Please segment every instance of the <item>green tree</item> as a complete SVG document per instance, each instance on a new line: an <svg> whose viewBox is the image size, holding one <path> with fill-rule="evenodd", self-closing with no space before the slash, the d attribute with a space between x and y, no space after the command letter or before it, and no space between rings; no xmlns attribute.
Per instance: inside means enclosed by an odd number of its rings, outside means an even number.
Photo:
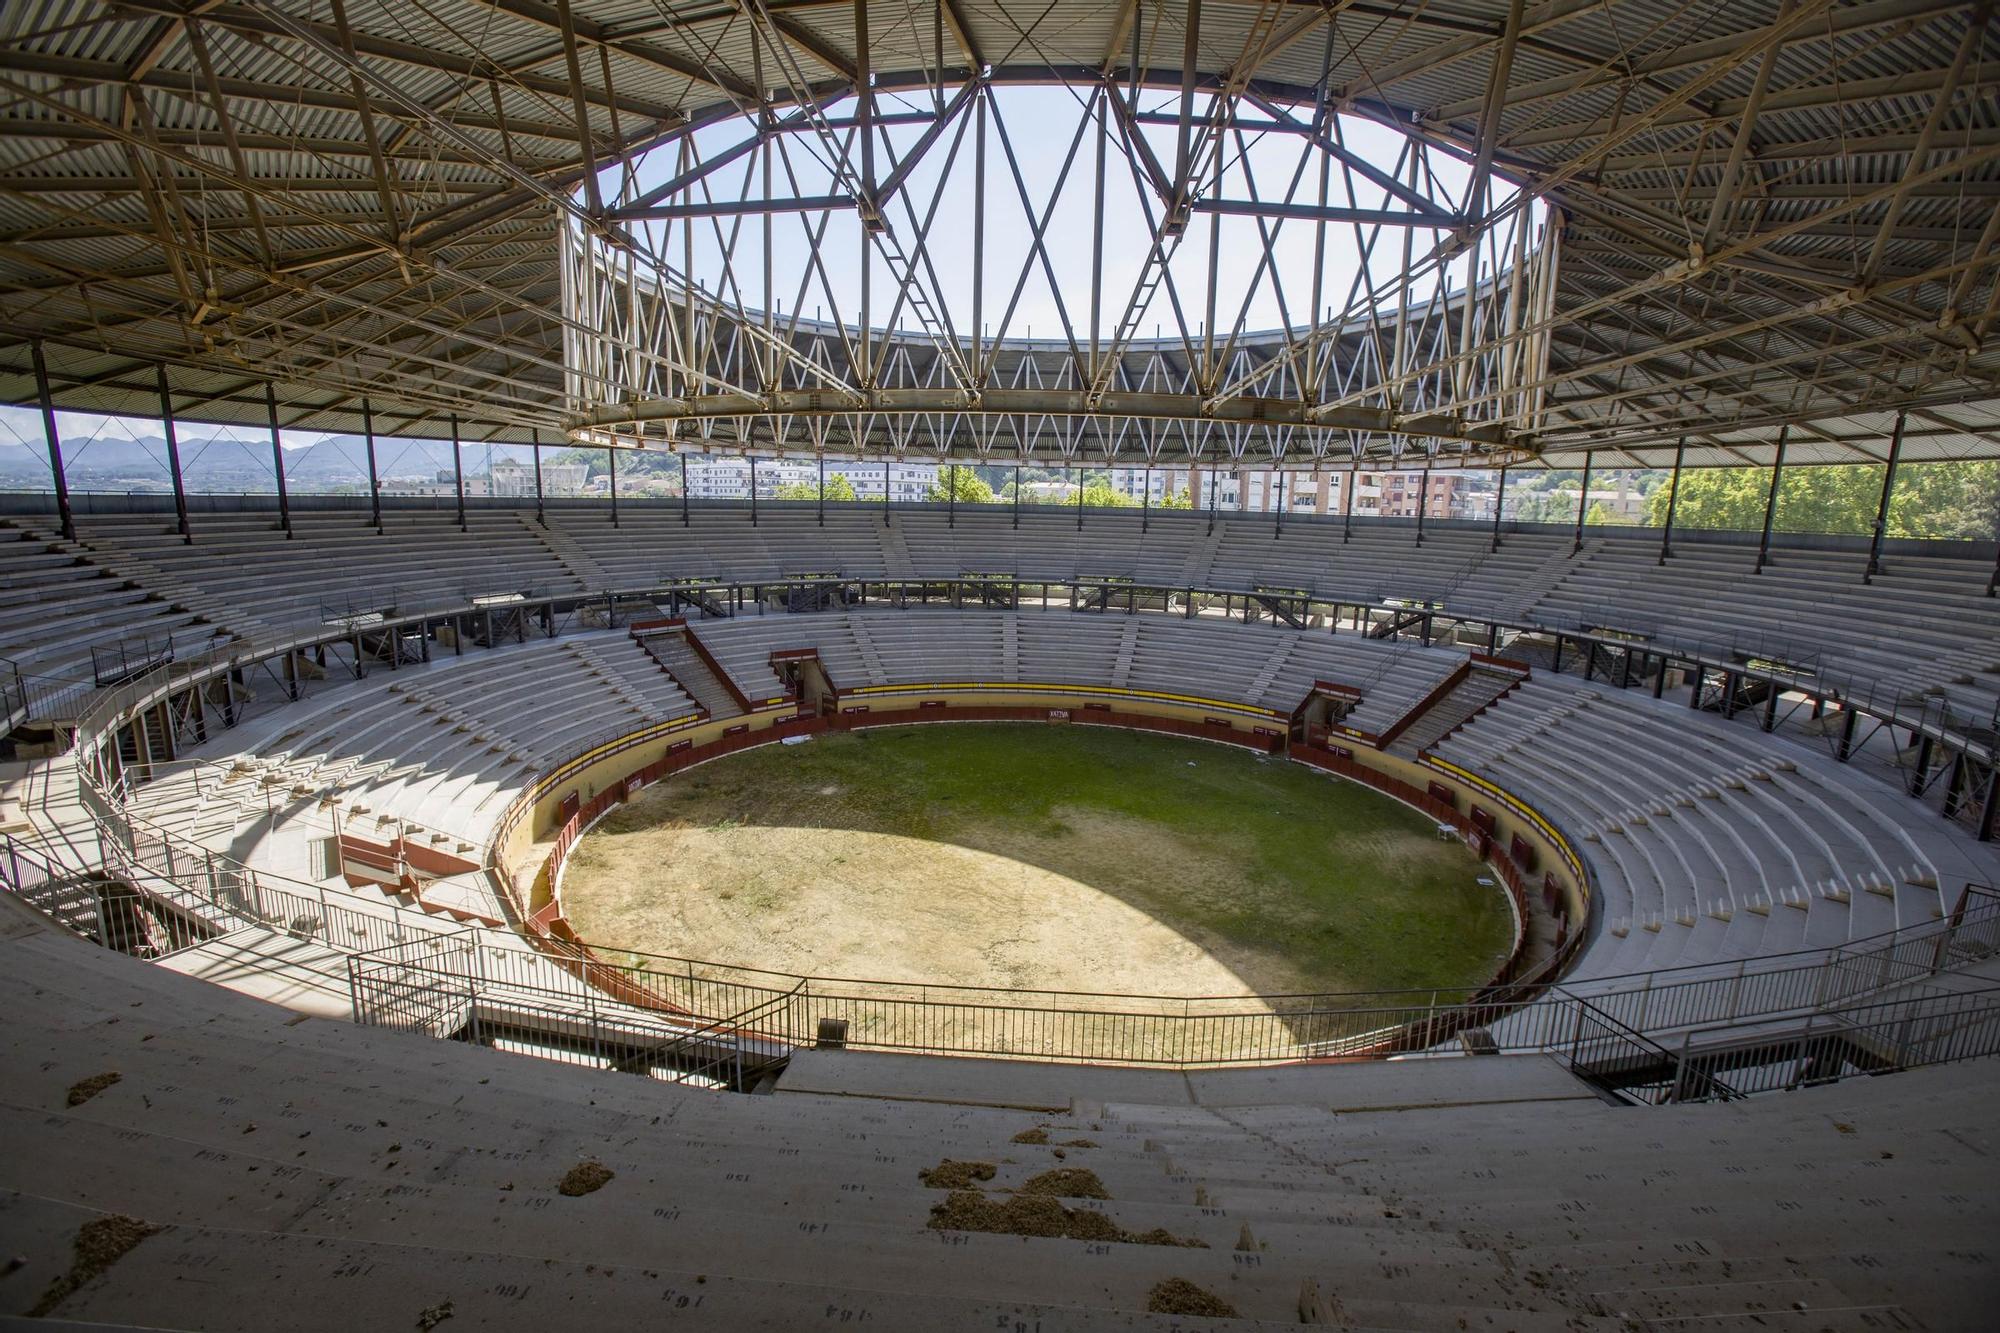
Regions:
<svg viewBox="0 0 2000 1333"><path fill-rule="evenodd" d="M818 501L821 497L821 485L816 481L783 483L774 490L774 498L781 500L802 501ZM845 474L835 474L825 480L823 499L830 501L855 501L857 496L850 479Z"/></svg>
<svg viewBox="0 0 2000 1333"><path fill-rule="evenodd" d="M978 475L972 468L960 465L940 467L937 477L930 485L926 494L927 501L942 502L953 499L962 504L992 504L997 500L992 486Z"/></svg>
<svg viewBox="0 0 2000 1333"><path fill-rule="evenodd" d="M1177 491L1168 491L1154 504L1157 508L1177 510L1191 510L1193 506L1191 492L1184 488Z"/></svg>

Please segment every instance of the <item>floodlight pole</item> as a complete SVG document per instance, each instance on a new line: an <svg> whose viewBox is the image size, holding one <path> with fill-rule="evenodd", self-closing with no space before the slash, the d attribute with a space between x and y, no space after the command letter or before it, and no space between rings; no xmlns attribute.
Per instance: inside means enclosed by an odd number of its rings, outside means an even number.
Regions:
<svg viewBox="0 0 2000 1333"><path fill-rule="evenodd" d="M1500 544L1500 535L1508 468L1504 464L1499 472L1491 537L1490 551L1497 552Z"/></svg>
<svg viewBox="0 0 2000 1333"><path fill-rule="evenodd" d="M1685 436L1677 440L1674 465L1670 482L1669 499L1664 522L1658 564L1664 566L1671 555L1671 538L1678 497L1678 488L1684 460Z"/></svg>
<svg viewBox="0 0 2000 1333"><path fill-rule="evenodd" d="M1760 574L1768 559L1775 512L1790 426L1781 426L1774 455L1772 474L1767 493L1767 501L1763 519L1759 548L1753 573Z"/></svg>
<svg viewBox="0 0 2000 1333"><path fill-rule="evenodd" d="M1581 550L1588 503L1588 491L1593 455L1586 453L1573 535L1572 556Z"/></svg>
<svg viewBox="0 0 2000 1333"><path fill-rule="evenodd" d="M468 531L466 514L460 433L458 417L454 412L449 418L450 422L457 520L462 532Z"/></svg>
<svg viewBox="0 0 2000 1333"><path fill-rule="evenodd" d="M539 525L546 527L544 484L542 465L542 453L538 428L531 428L532 451L536 492L536 517Z"/></svg>
<svg viewBox="0 0 2000 1333"><path fill-rule="evenodd" d="M377 466L375 439L372 422L372 408L369 400L364 398L362 404L365 447L368 470L371 505L371 521L381 535L383 531L380 490Z"/></svg>
<svg viewBox="0 0 2000 1333"><path fill-rule="evenodd" d="M281 524L288 539L294 534L290 511L274 385L267 379L266 386L267 412L272 442L276 486Z"/></svg>
<svg viewBox="0 0 2000 1333"><path fill-rule="evenodd" d="M1874 576L1881 572L1881 557L1886 535L1887 522L1900 455L1906 422L1906 412L1899 410L1894 426L1871 541L1870 555L1864 574L1864 583L1871 583Z"/></svg>
<svg viewBox="0 0 2000 1333"><path fill-rule="evenodd" d="M174 492L178 534L186 544L192 544L187 502L173 417L167 365L163 362L156 365L158 389L169 464Z"/></svg>
<svg viewBox="0 0 2000 1333"><path fill-rule="evenodd" d="M610 517L612 526L617 529L620 525L618 507L617 466L616 461L618 450L614 447L610 447L606 449L609 468L609 485Z"/></svg>

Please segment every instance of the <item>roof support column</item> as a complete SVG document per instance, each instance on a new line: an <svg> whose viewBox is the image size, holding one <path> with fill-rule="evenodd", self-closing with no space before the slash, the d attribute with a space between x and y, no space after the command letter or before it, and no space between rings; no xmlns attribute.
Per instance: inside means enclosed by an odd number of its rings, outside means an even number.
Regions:
<svg viewBox="0 0 2000 1333"><path fill-rule="evenodd" d="M1417 503L1415 545L1421 547L1423 539L1432 461L1428 455L1421 475L1419 495Z"/></svg>
<svg viewBox="0 0 2000 1333"><path fill-rule="evenodd" d="M758 525L758 502L756 457L752 454L749 459L749 501L751 525L754 527ZM614 527L616 524L616 497L614 484L613 503Z"/></svg>
<svg viewBox="0 0 2000 1333"><path fill-rule="evenodd" d="M609 470L609 482L610 518L612 526L616 528L620 526L618 503L617 468L616 461L618 450L614 448L607 448L607 455ZM754 459L752 465L753 489L753 522L754 520Z"/></svg>
<svg viewBox="0 0 2000 1333"><path fill-rule="evenodd" d="M455 495L457 520L462 532L468 531L467 524L459 419L455 413L450 416L450 422Z"/></svg>
<svg viewBox="0 0 2000 1333"><path fill-rule="evenodd" d="M175 501L178 534L187 545L192 542L185 488L172 410L168 371L164 362L156 366L159 398Z"/></svg>
<svg viewBox="0 0 2000 1333"><path fill-rule="evenodd" d="M679 454L682 486L682 499L681 514L684 528L690 524L690 510L687 454L683 451Z"/></svg>
<svg viewBox="0 0 2000 1333"><path fill-rule="evenodd" d="M1150 512L1150 483L1153 469L1150 462L1145 469L1142 484L1142 534L1149 532Z"/></svg>
<svg viewBox="0 0 2000 1333"><path fill-rule="evenodd" d="M1677 439L1675 459L1670 483L1669 498L1663 529L1658 564L1663 566L1671 555L1671 537L1684 458L1685 436Z"/></svg>
<svg viewBox="0 0 2000 1333"><path fill-rule="evenodd" d="M372 525L376 527L379 535L383 532L380 488L377 464L375 437L372 421L372 405L364 398L362 404L366 457L368 470Z"/></svg>
<svg viewBox="0 0 2000 1333"><path fill-rule="evenodd" d="M1490 551L1495 552L1499 549L1501 525L1508 468L1504 464L1499 473L1491 535Z"/></svg>
<svg viewBox="0 0 2000 1333"><path fill-rule="evenodd" d="M825 458L823 452L817 456L818 486L816 512L817 526L825 527L825 491L826 487Z"/></svg>
<svg viewBox="0 0 2000 1333"><path fill-rule="evenodd" d="M1357 457L1352 464L1344 497L1342 543L1347 544L1351 537L1351 523L1355 499L1355 494L1358 489L1359 461Z"/></svg>
<svg viewBox="0 0 2000 1333"><path fill-rule="evenodd" d="M1281 537L1284 516L1286 471L1281 467L1276 471L1275 500L1274 511L1275 515L1273 536L1274 540Z"/></svg>
<svg viewBox="0 0 2000 1333"><path fill-rule="evenodd" d="M539 429L534 427L531 431L532 449L536 494L536 518L539 525L546 527L544 482L542 466L542 449L539 439Z"/></svg>
<svg viewBox="0 0 2000 1333"><path fill-rule="evenodd" d="M1583 540L1583 534L1588 508L1588 492L1593 456L1586 452L1573 535L1572 555L1580 552Z"/></svg>
<svg viewBox="0 0 2000 1333"><path fill-rule="evenodd" d="M271 436L277 497L281 524L288 539L293 535L293 529L281 442L281 436L274 387L271 382L266 381L267 412Z"/></svg>
<svg viewBox="0 0 2000 1333"><path fill-rule="evenodd" d="M948 527L955 528L955 504L957 484L957 464L947 464L946 468L947 472L946 482L948 511Z"/></svg>
<svg viewBox="0 0 2000 1333"><path fill-rule="evenodd" d="M1864 583L1869 583L1880 570L1881 555L1886 535L1887 522L1906 422L1906 413L1899 410L1894 426L1872 534L1869 559L1864 574Z"/></svg>
<svg viewBox="0 0 2000 1333"><path fill-rule="evenodd" d="M31 343L32 357L40 410L42 415L58 514L63 538L74 541L76 533L64 469L59 433L57 428L41 340Z"/></svg>
<svg viewBox="0 0 2000 1333"><path fill-rule="evenodd" d="M1756 563L1753 572L1760 574L1768 560L1775 512L1790 426L1783 426L1780 430L1776 448Z"/></svg>

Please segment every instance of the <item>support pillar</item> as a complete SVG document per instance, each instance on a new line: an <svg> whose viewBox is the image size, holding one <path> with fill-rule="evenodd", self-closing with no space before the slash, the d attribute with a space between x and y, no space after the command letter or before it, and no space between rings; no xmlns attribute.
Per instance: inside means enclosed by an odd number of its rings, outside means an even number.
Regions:
<svg viewBox="0 0 2000 1333"><path fill-rule="evenodd" d="M1992 842L1995 838L1996 826L2000 826L2000 762L1996 762L1989 774L1981 815L1976 834L1977 839L1982 842Z"/></svg>
<svg viewBox="0 0 2000 1333"><path fill-rule="evenodd" d="M378 536L383 534L380 490L375 440L372 422L372 406L365 397L362 403L365 447L367 460L371 506L371 524L377 528Z"/></svg>
<svg viewBox="0 0 2000 1333"><path fill-rule="evenodd" d="M758 526L758 507L757 478L756 457L752 455L748 457L749 469L749 497L750 519L752 527ZM615 527L616 523L615 477L614 478L613 514Z"/></svg>
<svg viewBox="0 0 2000 1333"><path fill-rule="evenodd" d="M1277 470L1276 477L1274 539L1281 538L1285 504L1285 491L1286 473L1282 467Z"/></svg>
<svg viewBox="0 0 2000 1333"><path fill-rule="evenodd" d="M59 433L57 428L41 341L37 340L30 344L40 410L42 414L53 485L62 536L67 540L75 540L76 531L63 463Z"/></svg>
<svg viewBox="0 0 2000 1333"><path fill-rule="evenodd" d="M1083 526L1084 490L1084 470L1078 467L1077 471L1076 494L1077 503L1076 508L1077 528L1080 532Z"/></svg>
<svg viewBox="0 0 2000 1333"><path fill-rule="evenodd" d="M890 526L890 498L892 479L890 463L886 458L883 465L883 488L884 492L883 505L883 520L885 528Z"/></svg>
<svg viewBox="0 0 2000 1333"><path fill-rule="evenodd" d="M185 544L191 544L192 540L184 482L173 415L167 368L163 362L156 366L158 391L169 464L172 480L177 520L177 532Z"/></svg>
<svg viewBox="0 0 2000 1333"><path fill-rule="evenodd" d="M1417 504L1415 546L1422 546L1427 504L1429 484L1431 473L1432 461L1428 456L1421 475L1419 495Z"/></svg>
<svg viewBox="0 0 2000 1333"><path fill-rule="evenodd" d="M1573 536L1572 554L1580 553L1588 505L1588 491L1593 455L1586 453Z"/></svg>
<svg viewBox="0 0 2000 1333"><path fill-rule="evenodd" d="M1854 737L1857 725L1858 714L1851 705L1842 704L1842 725L1841 734L1836 749L1836 759L1844 763L1851 757Z"/></svg>
<svg viewBox="0 0 2000 1333"><path fill-rule="evenodd" d="M687 454L683 451L679 455L682 486L682 497L681 514L684 528L690 525L690 505Z"/></svg>
<svg viewBox="0 0 2000 1333"><path fill-rule="evenodd" d="M1504 464L1499 473L1491 535L1490 552L1496 552L1499 548L1502 517L1504 509L1504 496L1508 469Z"/></svg>
<svg viewBox="0 0 2000 1333"><path fill-rule="evenodd" d="M1145 469L1142 481L1142 534L1149 532L1150 512L1150 482L1153 469L1150 463Z"/></svg>
<svg viewBox="0 0 2000 1333"><path fill-rule="evenodd" d="M1663 566L1671 556L1671 538L1678 497L1678 487L1681 476L1684 457L1685 436L1677 440L1675 458L1670 485L1669 498L1662 535L1658 564Z"/></svg>
<svg viewBox="0 0 2000 1333"><path fill-rule="evenodd" d="M1899 411L1895 420L1876 517L1872 531L1870 555L1864 574L1864 583L1870 583L1875 575L1879 573L1888 517L1906 422L1906 412Z"/></svg>
<svg viewBox="0 0 2000 1333"><path fill-rule="evenodd" d="M1015 529L1019 529L1020 509L1020 466L1018 461L1013 467L1012 506L1012 524Z"/></svg>
<svg viewBox="0 0 2000 1333"><path fill-rule="evenodd" d="M818 486L816 508L816 517L818 526L825 527L825 495L826 483L824 455L822 451L817 458Z"/></svg>
<svg viewBox="0 0 2000 1333"><path fill-rule="evenodd" d="M1934 739L1926 735L1921 737L1918 743L1916 760L1911 773L1908 785L1909 795L1920 796L1934 750Z"/></svg>
<svg viewBox="0 0 2000 1333"><path fill-rule="evenodd" d="M1775 452L1772 475L1767 494L1767 502L1764 515L1757 558L1753 571L1760 574L1768 561L1775 511L1790 426L1783 426L1780 430Z"/></svg>
<svg viewBox="0 0 2000 1333"><path fill-rule="evenodd" d="M948 512L948 528L955 528L955 505L957 464L946 464L947 476L946 481Z"/></svg>
<svg viewBox="0 0 2000 1333"><path fill-rule="evenodd" d="M1357 458L1352 465L1344 497L1342 543L1347 544L1351 537L1351 523L1355 499L1355 494L1358 489L1359 459Z"/></svg>
<svg viewBox="0 0 2000 1333"><path fill-rule="evenodd" d="M281 526L289 539L293 533L288 494L274 386L266 380L267 412L272 441L274 469Z"/></svg>
<svg viewBox="0 0 2000 1333"><path fill-rule="evenodd" d="M450 415L450 422L457 520L462 532L467 531L467 518L466 514L460 430L456 413Z"/></svg>
<svg viewBox="0 0 2000 1333"><path fill-rule="evenodd" d="M1219 489L1214 470L1211 466L1209 481L1208 513L1207 534L1213 535L1215 527L1217 508L1217 497Z"/></svg>
<svg viewBox="0 0 2000 1333"><path fill-rule="evenodd" d="M537 427L531 430L531 445L534 468L536 495L536 520L539 525L546 527L544 482L542 466L542 451Z"/></svg>

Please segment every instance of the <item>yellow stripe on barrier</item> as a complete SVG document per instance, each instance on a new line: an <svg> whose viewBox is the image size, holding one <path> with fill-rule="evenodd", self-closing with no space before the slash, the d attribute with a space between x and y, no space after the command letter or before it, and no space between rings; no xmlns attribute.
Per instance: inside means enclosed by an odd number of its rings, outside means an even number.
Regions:
<svg viewBox="0 0 2000 1333"><path fill-rule="evenodd" d="M1535 809L1498 786L1448 761L1426 755L1423 763L1441 771L1506 805L1540 831L1558 851L1583 890L1587 893L1587 880L1580 859L1565 836Z"/></svg>
<svg viewBox="0 0 2000 1333"><path fill-rule="evenodd" d="M867 696L876 697L895 694L963 692L1067 694L1081 696L1101 696L1157 701L1238 713L1253 717L1283 719L1285 715L1273 710L1205 697L1113 687L1052 683L1011 682L930 682L859 687L842 693L841 697Z"/></svg>

